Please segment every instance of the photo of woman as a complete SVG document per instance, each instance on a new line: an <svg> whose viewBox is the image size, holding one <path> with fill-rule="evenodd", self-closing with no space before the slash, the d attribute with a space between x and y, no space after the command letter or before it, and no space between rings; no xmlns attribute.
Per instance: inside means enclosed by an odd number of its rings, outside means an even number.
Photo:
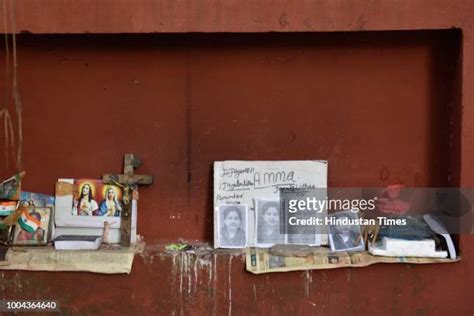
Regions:
<svg viewBox="0 0 474 316"><path fill-rule="evenodd" d="M285 235L280 233L280 206L278 200L256 200L256 219L257 217L256 226L256 242L257 246L262 247L270 247L276 244L283 244Z"/></svg>
<svg viewBox="0 0 474 316"><path fill-rule="evenodd" d="M223 248L244 248L247 244L247 207L244 205L223 205L218 208L219 224L220 229L219 236L220 246Z"/></svg>
<svg viewBox="0 0 474 316"><path fill-rule="evenodd" d="M120 216L121 214L122 208L121 203L118 199L116 190L113 186L109 186L106 188L105 199L101 201L98 210L96 210L93 214L93 215L98 216Z"/></svg>

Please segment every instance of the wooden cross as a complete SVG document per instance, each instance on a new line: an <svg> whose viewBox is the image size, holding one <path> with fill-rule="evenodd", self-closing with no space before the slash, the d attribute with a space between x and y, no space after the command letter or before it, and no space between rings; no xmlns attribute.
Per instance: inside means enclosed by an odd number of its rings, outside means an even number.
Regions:
<svg viewBox="0 0 474 316"><path fill-rule="evenodd" d="M134 175L134 169L139 167L141 164L140 160L132 154L126 154L124 158L124 174L107 174L103 175L103 180L104 184L112 184L117 185L123 188L123 202L124 206L121 215L121 225L120 229L121 237L121 246L125 247L129 247L131 242L131 228L132 224L131 219L132 197L132 192L138 188L138 185L148 185L153 183L153 175Z"/></svg>

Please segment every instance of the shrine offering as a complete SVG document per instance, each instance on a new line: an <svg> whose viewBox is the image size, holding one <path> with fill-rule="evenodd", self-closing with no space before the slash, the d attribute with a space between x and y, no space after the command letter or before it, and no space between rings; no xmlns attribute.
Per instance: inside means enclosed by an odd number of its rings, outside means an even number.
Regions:
<svg viewBox="0 0 474 316"><path fill-rule="evenodd" d="M328 244L326 236L317 236L317 234L293 234L289 236L282 236L278 233L281 214L279 208L280 189L285 188L304 189L327 188L327 161L313 160L305 161L218 161L214 163L214 248L242 248L246 246L269 246L283 242L290 243L300 243L312 245ZM240 241L235 243L225 242L226 236L233 238L238 235L242 235L241 230L247 236L244 244ZM244 216L247 212L226 212L231 205L248 209L248 217ZM231 217L240 222L233 227L229 225ZM227 220L223 215L228 215Z"/></svg>
<svg viewBox="0 0 474 316"><path fill-rule="evenodd" d="M123 195L123 188L112 184L104 184L103 180L91 179L59 179L56 185L55 214L55 222L56 226L54 236L55 237L62 235L102 235L104 227L104 222L110 223L109 228L109 242L114 243L120 242L121 214L124 208ZM133 244L136 240L137 234L136 230L137 202L134 198L131 202L131 212L132 224L130 237Z"/></svg>

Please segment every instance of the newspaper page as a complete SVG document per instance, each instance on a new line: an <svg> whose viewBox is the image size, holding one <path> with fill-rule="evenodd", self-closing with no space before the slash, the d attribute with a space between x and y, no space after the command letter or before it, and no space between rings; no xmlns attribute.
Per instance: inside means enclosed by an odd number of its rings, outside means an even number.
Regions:
<svg viewBox="0 0 474 316"><path fill-rule="evenodd" d="M343 252L331 253L329 249L324 247L312 247L310 252L301 256L293 254L285 255L271 250L273 249L255 248L246 248L246 270L252 273L257 274L276 272L283 272L303 270L322 269L329 269L347 267L363 267L378 263L406 263L419 264L442 263L456 262L460 260L460 256L456 259L425 258L407 257L389 257L373 256L366 251L358 252Z"/></svg>
<svg viewBox="0 0 474 316"><path fill-rule="evenodd" d="M98 273L105 274L130 274L134 258L135 253L143 252L144 246L144 242L140 242L129 248L113 249L85 250L56 250L52 247L16 247L8 250L4 264L0 265L0 270L18 270L41 271L77 271Z"/></svg>

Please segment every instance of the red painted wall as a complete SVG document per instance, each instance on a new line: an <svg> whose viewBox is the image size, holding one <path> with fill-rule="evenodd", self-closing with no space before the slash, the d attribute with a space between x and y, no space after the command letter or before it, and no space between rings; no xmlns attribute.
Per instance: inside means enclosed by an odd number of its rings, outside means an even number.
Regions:
<svg viewBox="0 0 474 316"><path fill-rule="evenodd" d="M157 183L141 190L138 228L149 244L144 255L136 258L131 276L111 276L71 273L5 272L1 281L4 298L57 298L65 311L82 314L115 313L203 314L312 313L328 315L369 312L397 314L472 314L474 307L472 297L473 237L462 236L463 262L443 265L378 265L365 268L302 272L256 276L245 272L243 258L240 253L221 252L172 256L163 253L161 243L179 239L206 241L212 240L212 161L230 159L329 159L329 186L382 186L397 180L412 186L473 185L469 161L472 157L472 93L465 88L472 81L471 42L468 2L412 1L386 12L387 2L375 1L373 7L352 1L326 2L327 8L309 1L296 6L279 2L256 10L257 2L236 7L218 2L205 2L200 9L212 16L220 12L224 17L212 22L191 5L182 7L180 1L172 11L165 1L140 1L130 13L130 23L117 23L122 2L109 3L109 20L98 1L95 22L79 18L86 8L66 1L52 1L50 8L33 10L36 2L17 1L17 30L47 33L185 31L317 31L357 29L392 29L462 27L462 31L255 34L67 35L21 35L18 42L19 82L23 104L25 189L52 194L57 177L100 177L103 173L120 171L123 153L134 152L144 160L139 172L155 174ZM148 20L150 5L171 13ZM65 20L45 20L60 13ZM306 22L309 7L316 13ZM322 9L326 20L317 19ZM233 19L224 19L234 10ZM365 13L355 20L360 9ZM253 12L255 19L243 13Z"/></svg>
<svg viewBox="0 0 474 316"><path fill-rule="evenodd" d="M435 32L395 33L243 35L89 36L20 36L18 45L24 125L24 167L28 174L24 181L25 189L53 194L55 179L62 177L100 178L103 173L120 171L123 153L134 152L143 159L142 173L156 174L156 182L151 188L142 188L140 231L150 241L173 240L177 238L210 240L212 232L212 161L233 159L256 160L324 159L329 161L329 185L334 187L369 186L377 187L400 181L409 186L448 186L449 158L449 108L453 97L459 54L460 34L456 31Z"/></svg>

